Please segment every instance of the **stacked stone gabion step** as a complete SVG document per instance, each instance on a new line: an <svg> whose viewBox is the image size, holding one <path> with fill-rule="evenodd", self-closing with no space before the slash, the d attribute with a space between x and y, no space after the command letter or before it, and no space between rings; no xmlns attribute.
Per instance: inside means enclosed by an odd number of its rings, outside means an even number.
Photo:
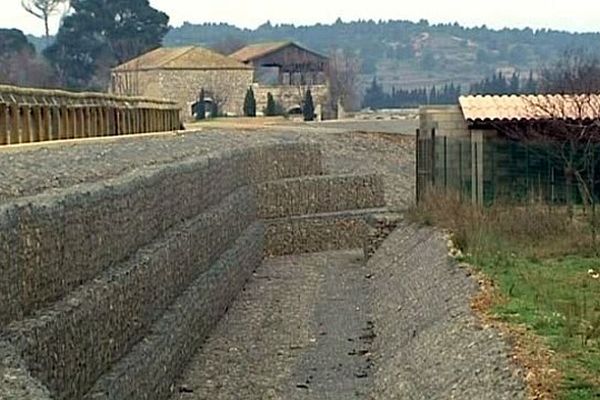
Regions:
<svg viewBox="0 0 600 400"><path fill-rule="evenodd" d="M89 184L13 201L0 206L0 351L0 379L11 379L10 385L0 384L0 398L10 398L25 390L42 399L165 399L182 368L265 256L362 246L367 229L366 218L384 206L383 185L378 176L323 176L320 149L313 145L289 142L208 155L168 165L152 167L100 183Z"/></svg>
<svg viewBox="0 0 600 400"><path fill-rule="evenodd" d="M357 248L361 248L367 233L367 219L371 214L382 212L385 205L383 180L380 175L344 175L334 176L305 177L268 182L257 186L259 210L259 216L267 223L266 256L275 256Z"/></svg>

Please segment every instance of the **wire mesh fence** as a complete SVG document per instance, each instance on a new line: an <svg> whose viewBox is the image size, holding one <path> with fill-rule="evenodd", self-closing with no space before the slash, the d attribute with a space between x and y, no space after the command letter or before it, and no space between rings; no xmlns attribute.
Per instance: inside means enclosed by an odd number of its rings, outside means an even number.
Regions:
<svg viewBox="0 0 600 400"><path fill-rule="evenodd" d="M498 201L521 203L533 201L554 204L580 204L584 202L584 194L587 189L590 193L588 198L595 204L600 196L600 144L594 144L585 148L571 148L568 153L569 159L565 159L565 151L554 143L538 143L522 142L503 139L491 139L479 140L468 137L457 138L442 136L437 137L434 132L429 135L418 134L417 147L417 200L421 199L429 187L441 188L459 192L464 199L469 199L476 203L488 205Z"/></svg>

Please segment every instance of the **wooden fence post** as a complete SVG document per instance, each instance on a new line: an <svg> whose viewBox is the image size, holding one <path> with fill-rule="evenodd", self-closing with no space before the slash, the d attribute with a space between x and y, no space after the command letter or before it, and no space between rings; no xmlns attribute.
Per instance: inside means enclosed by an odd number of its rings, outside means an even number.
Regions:
<svg viewBox="0 0 600 400"><path fill-rule="evenodd" d="M18 104L11 104L9 109L10 115L10 127L9 144L19 144L20 119L20 112Z"/></svg>
<svg viewBox="0 0 600 400"><path fill-rule="evenodd" d="M8 144L9 126L8 108L6 104L0 103L0 145L4 145Z"/></svg>
<svg viewBox="0 0 600 400"><path fill-rule="evenodd" d="M68 106L65 108L67 116L66 122L67 120L66 131L66 139L71 139L75 137L75 121L74 110L72 107Z"/></svg>
<svg viewBox="0 0 600 400"><path fill-rule="evenodd" d="M46 121L45 115L47 111L43 106L38 105L34 109L34 123L36 124L37 138L38 141L44 141L48 140L47 137L47 127L45 123Z"/></svg>
<svg viewBox="0 0 600 400"><path fill-rule="evenodd" d="M69 136L69 131L71 124L70 120L69 119L69 108L66 106L61 106L60 109L60 127L58 131L58 139L67 139Z"/></svg>
<svg viewBox="0 0 600 400"><path fill-rule="evenodd" d="M61 119L60 114L60 108L53 106L50 109L50 121L49 140L57 140L59 139Z"/></svg>

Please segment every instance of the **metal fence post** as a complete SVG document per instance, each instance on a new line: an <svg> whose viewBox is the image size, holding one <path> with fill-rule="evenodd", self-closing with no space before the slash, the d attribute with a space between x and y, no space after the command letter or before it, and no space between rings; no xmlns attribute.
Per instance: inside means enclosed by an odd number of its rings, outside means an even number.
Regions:
<svg viewBox="0 0 600 400"><path fill-rule="evenodd" d="M435 152L436 130L434 127L431 131L431 135L430 156L430 160L431 182L431 186L435 186L435 180L436 182L435 176L436 170L435 165L436 161Z"/></svg>
<svg viewBox="0 0 600 400"><path fill-rule="evenodd" d="M444 136L443 138L443 142L444 162L444 189L447 190L447 144L447 136Z"/></svg>
<svg viewBox="0 0 600 400"><path fill-rule="evenodd" d="M419 204L420 200L420 178L419 174L420 166L420 129L416 128L416 137L415 150L416 148L415 159L416 166L415 170L416 182L415 181L416 187L416 194L415 192L416 199L416 203Z"/></svg>
<svg viewBox="0 0 600 400"><path fill-rule="evenodd" d="M459 164L458 168L459 170L458 174L459 182L459 190L461 202L463 199L463 192L464 188L463 179L463 171L462 150L462 140L459 139L458 142L459 152L458 150L459 158Z"/></svg>

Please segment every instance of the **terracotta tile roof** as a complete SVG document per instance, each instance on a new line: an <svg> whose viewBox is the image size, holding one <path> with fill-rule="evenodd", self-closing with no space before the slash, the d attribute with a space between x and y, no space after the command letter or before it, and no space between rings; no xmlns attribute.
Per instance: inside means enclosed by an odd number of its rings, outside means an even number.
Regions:
<svg viewBox="0 0 600 400"><path fill-rule="evenodd" d="M249 45L237 51L229 56L243 63L259 58L293 44L293 42L287 41L281 41L279 42L261 43Z"/></svg>
<svg viewBox="0 0 600 400"><path fill-rule="evenodd" d="M532 120L565 119L580 120L598 119L600 115L600 94L591 94L589 95L512 95L460 96L459 101L465 119L469 122L511 121Z"/></svg>
<svg viewBox="0 0 600 400"><path fill-rule="evenodd" d="M232 58L201 47L187 46L189 47L177 47L171 48L161 47L140 56L121 65L114 68L113 71L126 71L164 69L186 69L190 70L233 69L250 69L250 67L239 62Z"/></svg>

